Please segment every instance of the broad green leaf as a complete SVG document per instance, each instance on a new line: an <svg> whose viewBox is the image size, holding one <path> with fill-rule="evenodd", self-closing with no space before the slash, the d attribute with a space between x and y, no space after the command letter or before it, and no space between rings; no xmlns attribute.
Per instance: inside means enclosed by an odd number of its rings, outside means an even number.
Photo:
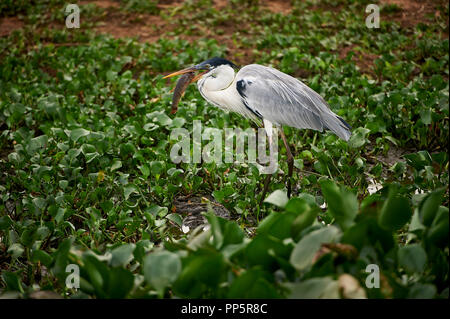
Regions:
<svg viewBox="0 0 450 319"><path fill-rule="evenodd" d="M277 263L276 259L273 255L281 257L287 259L291 250L290 246L285 245L281 239L265 234L259 234L252 239L247 246L245 250L245 256L247 260L250 265L260 266L268 269L272 267Z"/></svg>
<svg viewBox="0 0 450 319"><path fill-rule="evenodd" d="M449 211L448 207L440 206L431 226L430 227L427 233L427 238L429 242L439 247L443 247L448 246L449 238Z"/></svg>
<svg viewBox="0 0 450 319"><path fill-rule="evenodd" d="M110 261L110 265L113 267L120 267L118 266L125 267L133 258L133 252L135 248L135 244L124 244L112 250L111 253L112 256Z"/></svg>
<svg viewBox="0 0 450 319"><path fill-rule="evenodd" d="M267 217L262 221L258 227L258 234L267 234L275 237L279 239L284 239L292 236L292 232L291 231L293 223L298 214L290 212L284 212L280 213L274 212Z"/></svg>
<svg viewBox="0 0 450 319"><path fill-rule="evenodd" d="M160 161L153 161L150 163L150 167L152 175L157 176L159 176L162 172L164 168L164 162Z"/></svg>
<svg viewBox="0 0 450 319"><path fill-rule="evenodd" d="M23 254L24 250L23 246L22 245L18 243L15 243L10 246L9 247L7 251L9 255L10 254L12 259L15 259L19 257Z"/></svg>
<svg viewBox="0 0 450 319"><path fill-rule="evenodd" d="M271 277L269 273L259 269L250 269L241 274L240 276L233 280L228 293L227 298L232 298L237 299L248 298L255 299L260 298L267 299L280 298L279 294L272 283L269 281Z"/></svg>
<svg viewBox="0 0 450 319"><path fill-rule="evenodd" d="M292 233L294 237L301 233L304 229L313 224L317 217L320 211L320 209L318 206L314 206L309 208L298 216L296 218L293 222L292 225Z"/></svg>
<svg viewBox="0 0 450 319"><path fill-rule="evenodd" d="M0 230L6 231L13 223L12 219L7 215L0 217Z"/></svg>
<svg viewBox="0 0 450 319"><path fill-rule="evenodd" d="M333 226L329 226L314 231L307 234L297 243L292 252L290 258L290 262L297 270L301 271L305 270L312 265L313 259L315 255L320 248L322 244L335 242L341 236L341 232L337 227Z"/></svg>
<svg viewBox="0 0 450 319"><path fill-rule="evenodd" d="M388 198L385 202L383 206L379 215L378 221L381 227L385 228L385 229L394 231L400 229L404 225L411 219L412 215L412 210L409 201L404 197L400 195L396 195L395 192L391 192Z"/></svg>
<svg viewBox="0 0 450 319"><path fill-rule="evenodd" d="M40 262L47 267L49 267L50 266L53 259L52 258L48 253L42 250L37 250L33 252L31 260L34 262Z"/></svg>
<svg viewBox="0 0 450 319"><path fill-rule="evenodd" d="M238 244L242 242L244 235L241 228L235 223L219 217L212 213L206 213L205 216L209 223L211 227L211 231L213 238L213 242L216 249L220 249L228 245Z"/></svg>
<svg viewBox="0 0 450 319"><path fill-rule="evenodd" d="M24 292L19 275L18 273L15 273L7 271L3 271L1 276L3 280L6 285L6 289L9 291L18 291L22 293Z"/></svg>
<svg viewBox="0 0 450 319"><path fill-rule="evenodd" d="M361 127L354 129L348 143L351 148L358 148L363 146L368 141L366 137L370 130L366 128Z"/></svg>
<svg viewBox="0 0 450 319"><path fill-rule="evenodd" d="M52 258L53 257L55 261L54 265L52 269L53 273L61 280L64 280L67 274L65 273L66 265L69 263L68 256L70 248L73 242L73 238L67 238L60 243L56 252L52 254Z"/></svg>
<svg viewBox="0 0 450 319"><path fill-rule="evenodd" d="M172 221L177 225L180 227L182 226L182 218L179 214L173 213L166 215L166 218Z"/></svg>
<svg viewBox="0 0 450 319"><path fill-rule="evenodd" d="M28 145L27 150L28 154L33 155L37 150L45 148L48 142L48 136L46 135L42 135L31 139Z"/></svg>
<svg viewBox="0 0 450 319"><path fill-rule="evenodd" d="M430 284L416 283L410 288L407 299L430 299L435 298L437 291L436 287L434 285Z"/></svg>
<svg viewBox="0 0 450 319"><path fill-rule="evenodd" d="M183 263L183 269L173 286L174 292L181 297L198 298L206 291L217 290L219 283L225 280L228 267L226 265L222 254L212 251L201 250L191 254Z"/></svg>
<svg viewBox="0 0 450 319"><path fill-rule="evenodd" d="M350 227L353 223L356 216L358 212L358 202L355 194L349 190L343 187L338 187L334 181L328 180L321 180L320 183L324 197L328 205L328 209L331 214L336 220L343 230L345 230Z"/></svg>
<svg viewBox="0 0 450 319"><path fill-rule="evenodd" d="M90 134L90 131L87 130L83 128L79 128L72 130L70 133L70 138L74 141L76 142L79 138L86 136Z"/></svg>
<svg viewBox="0 0 450 319"><path fill-rule="evenodd" d="M443 195L445 191L445 188L441 188L433 191L427 195L421 203L419 207L419 214L421 222L426 226L430 226L434 218L443 199Z"/></svg>
<svg viewBox="0 0 450 319"><path fill-rule="evenodd" d="M140 263L143 263L143 259L147 252L148 253L154 246L154 245L150 240L144 239L145 240L141 240L136 243L136 247L133 254L134 254L134 258Z"/></svg>
<svg viewBox="0 0 450 319"><path fill-rule="evenodd" d="M290 290L288 298L293 299L335 299L339 298L339 289L338 282L330 277L322 277L318 278L313 278L297 283L291 283L285 284L285 287Z"/></svg>
<svg viewBox="0 0 450 319"><path fill-rule="evenodd" d="M162 291L171 284L177 279L181 271L182 266L181 261L177 254L167 251L160 251L149 254L144 260L143 270L145 278L145 280L157 290L161 292Z"/></svg>
<svg viewBox="0 0 450 319"><path fill-rule="evenodd" d="M122 167L122 162L120 160L116 159L115 159L112 164L110 170L111 168L111 172L112 171L116 170Z"/></svg>
<svg viewBox="0 0 450 319"><path fill-rule="evenodd" d="M424 249L418 244L408 245L409 246L400 247L397 254L399 265L409 272L414 274L415 272L420 273L424 271L424 268L427 261L427 255Z"/></svg>
<svg viewBox="0 0 450 319"><path fill-rule="evenodd" d="M280 190L276 190L267 197L264 201L265 202L275 205L282 208L287 204L288 200L286 193Z"/></svg>
<svg viewBox="0 0 450 319"><path fill-rule="evenodd" d="M128 200L129 196L133 193L134 193L138 194L139 192L136 186L131 184L132 185L128 185L123 188L124 192L125 201L126 200Z"/></svg>
<svg viewBox="0 0 450 319"><path fill-rule="evenodd" d="M39 240L43 240L49 236L50 232L50 230L45 226L42 226L38 227L35 233L36 239Z"/></svg>
<svg viewBox="0 0 450 319"><path fill-rule="evenodd" d="M107 298L116 299L122 299L126 297L133 287L134 281L134 277L132 273L128 270L123 268L113 268L109 270L109 279L106 283L105 289Z"/></svg>
<svg viewBox="0 0 450 319"><path fill-rule="evenodd" d="M431 165L432 161L432 159L430 155L427 151L418 151L420 152L404 155L404 156L409 164L418 170L422 170L425 166L427 166Z"/></svg>
<svg viewBox="0 0 450 319"><path fill-rule="evenodd" d="M144 164L138 167L145 179L146 178L150 175L150 169L148 165L146 164Z"/></svg>

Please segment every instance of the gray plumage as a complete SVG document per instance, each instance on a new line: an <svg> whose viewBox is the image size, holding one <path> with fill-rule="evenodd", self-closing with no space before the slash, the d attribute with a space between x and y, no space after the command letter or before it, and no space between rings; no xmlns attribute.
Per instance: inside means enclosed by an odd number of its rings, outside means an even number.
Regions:
<svg viewBox="0 0 450 319"><path fill-rule="evenodd" d="M284 73L272 68L256 64L252 64L244 67L238 72L234 81L237 90L242 97L242 100L246 107L252 111L256 116L270 121L275 124L282 125L286 125L301 129L313 129L321 132L325 129L332 131L339 137L347 141L351 137L350 125L337 115L332 112L326 102L320 95L300 81Z"/></svg>

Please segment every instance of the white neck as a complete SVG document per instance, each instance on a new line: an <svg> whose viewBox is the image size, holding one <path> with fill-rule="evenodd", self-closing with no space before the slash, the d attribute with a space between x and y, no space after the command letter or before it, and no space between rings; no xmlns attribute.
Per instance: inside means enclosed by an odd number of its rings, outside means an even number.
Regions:
<svg viewBox="0 0 450 319"><path fill-rule="evenodd" d="M203 97L212 104L225 110L233 111L239 113L244 116L250 118L255 119L255 115L247 109L243 103L241 95L238 92L236 88L236 81L234 69L228 65L221 65L202 76L202 77L198 82L198 89Z"/></svg>
<svg viewBox="0 0 450 319"><path fill-rule="evenodd" d="M234 79L235 75L234 69L228 65L221 65L202 76L198 83L198 89L202 88L205 92L218 91L223 90L230 86Z"/></svg>

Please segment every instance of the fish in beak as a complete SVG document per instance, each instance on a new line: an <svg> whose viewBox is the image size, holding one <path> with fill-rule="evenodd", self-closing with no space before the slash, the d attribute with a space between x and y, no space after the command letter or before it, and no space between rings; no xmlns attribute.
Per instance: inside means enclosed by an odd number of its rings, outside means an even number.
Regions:
<svg viewBox="0 0 450 319"><path fill-rule="evenodd" d="M170 74L162 78L164 79L179 75L182 75L177 82L174 92L172 102L171 114L175 114L177 110L179 102L182 96L186 90L189 84L195 82L203 76L207 71L199 65L197 65L192 67L181 70ZM196 71L205 71L196 75L195 74Z"/></svg>

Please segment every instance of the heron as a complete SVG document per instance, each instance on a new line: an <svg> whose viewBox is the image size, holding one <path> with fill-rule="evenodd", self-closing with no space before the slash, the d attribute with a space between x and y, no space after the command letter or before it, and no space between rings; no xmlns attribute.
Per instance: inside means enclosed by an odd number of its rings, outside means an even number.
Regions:
<svg viewBox="0 0 450 319"><path fill-rule="evenodd" d="M203 98L211 104L224 110L238 113L243 116L263 125L269 141L269 148L272 143L272 131L274 126L279 129L286 151L288 170L287 194L290 199L291 193L291 181L293 170L294 158L283 130L283 125L301 129L310 129L321 132L328 130L347 142L351 135L351 126L342 118L333 112L325 100L316 92L301 81L274 68L257 64L250 64L240 68L232 62L222 57L215 57L195 65L170 74L163 78L169 78L174 76L201 72L195 76L188 76L189 83L197 81L197 87ZM268 189L272 174L268 174L265 180L260 205L262 202Z"/></svg>

